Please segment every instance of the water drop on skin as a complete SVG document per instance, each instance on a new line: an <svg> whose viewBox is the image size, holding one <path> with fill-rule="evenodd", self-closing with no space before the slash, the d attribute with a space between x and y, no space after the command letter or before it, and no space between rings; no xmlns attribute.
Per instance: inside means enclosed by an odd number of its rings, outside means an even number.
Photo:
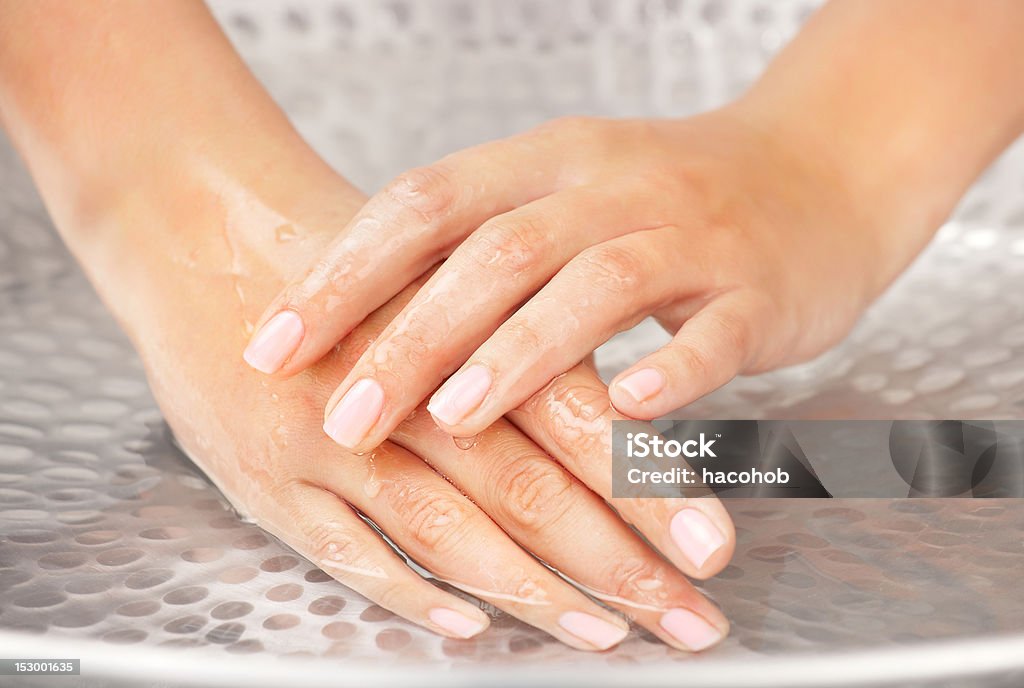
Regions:
<svg viewBox="0 0 1024 688"><path fill-rule="evenodd" d="M469 450L475 447L478 441L479 436L475 436L468 437L453 437L453 441L456 447L464 451Z"/></svg>
<svg viewBox="0 0 1024 688"><path fill-rule="evenodd" d="M363 487L365 495L371 499L377 497L381 490L381 482L376 479L376 467L375 463L376 457L376 453L371 453L368 459L368 477Z"/></svg>
<svg viewBox="0 0 1024 688"><path fill-rule="evenodd" d="M274 232L276 241L280 243L290 242L297 237L297 230L290 224L284 224L275 228Z"/></svg>

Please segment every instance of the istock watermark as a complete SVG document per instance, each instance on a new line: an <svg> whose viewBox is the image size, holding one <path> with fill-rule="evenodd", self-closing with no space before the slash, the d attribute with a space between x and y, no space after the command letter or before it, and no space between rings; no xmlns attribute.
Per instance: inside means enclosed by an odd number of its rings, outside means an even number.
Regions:
<svg viewBox="0 0 1024 688"><path fill-rule="evenodd" d="M656 456L670 458L678 458L682 456L689 458L715 458L716 455L712 449L715 439L707 439L705 433L700 433L699 438L687 440L681 442L673 439L667 440L655 433L641 432L628 432L626 436L627 444L627 456L634 458L645 458L649 456Z"/></svg>
<svg viewBox="0 0 1024 688"><path fill-rule="evenodd" d="M947 497L955 498L1024 497L1024 420L995 420L880 421L876 420L804 421L679 420L658 422L657 427L634 421L613 422L613 497L691 497L714 493L724 497Z"/></svg>

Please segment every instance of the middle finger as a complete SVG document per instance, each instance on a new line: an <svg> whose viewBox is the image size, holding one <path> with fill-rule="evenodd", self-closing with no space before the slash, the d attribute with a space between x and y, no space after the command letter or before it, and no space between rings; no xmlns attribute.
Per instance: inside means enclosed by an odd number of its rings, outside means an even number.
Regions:
<svg viewBox="0 0 1024 688"><path fill-rule="evenodd" d="M639 221L631 204L582 186L548 196L489 220L461 244L360 358L329 400L324 429L338 444L354 451L367 451L380 443L420 402L507 318L509 314L577 254L599 241L633 231Z"/></svg>
<svg viewBox="0 0 1024 688"><path fill-rule="evenodd" d="M397 430L391 439L418 454L449 478L520 544L580 585L591 595L628 615L673 647L696 652L719 642L728 632L728 623L721 611L678 571L649 547L598 497L507 421L499 420L463 451L421 409ZM569 622L585 633L586 619L569 617Z"/></svg>
<svg viewBox="0 0 1024 688"><path fill-rule="evenodd" d="M574 648L586 650L604 650L620 642L628 634L628 625L613 613L601 607L541 565L514 542L474 504L415 455L400 447L386 444L370 455L350 456L327 467L326 484L374 521L404 552L439 578L545 631Z"/></svg>

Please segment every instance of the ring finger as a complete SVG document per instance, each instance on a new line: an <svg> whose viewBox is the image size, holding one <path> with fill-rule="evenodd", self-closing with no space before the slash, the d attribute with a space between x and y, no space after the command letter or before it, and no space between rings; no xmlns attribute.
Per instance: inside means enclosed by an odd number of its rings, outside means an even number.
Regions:
<svg viewBox="0 0 1024 688"><path fill-rule="evenodd" d="M687 575L702 579L710 577L726 566L735 548L735 529L720 499L711 495L688 498L615 498L612 493L613 462L611 454L613 421L626 419L612 407L606 386L592 369L581 364L559 377L508 415L509 419L544 450L611 505L627 522L633 524L646 539Z"/></svg>
<svg viewBox="0 0 1024 688"><path fill-rule="evenodd" d="M577 649L604 650L621 641L628 634L628 625L615 614L601 607L529 556L474 504L415 455L389 443L368 456L353 456L332 465L329 487L369 517L410 556L438 578L496 606Z"/></svg>
<svg viewBox="0 0 1024 688"><path fill-rule="evenodd" d="M601 243L581 253L556 274L536 295L499 327L431 398L428 408L439 423L454 436L471 437L531 396L556 376L564 373L616 333L627 330L668 300L692 301L705 287L697 261L684 261L688 247L683 246L677 229L669 227L635 232ZM680 270L682 264L693 265L691 270Z"/></svg>
<svg viewBox="0 0 1024 688"><path fill-rule="evenodd" d="M631 231L637 221L632 204L582 186L554 194L489 220L460 245L361 357L329 399L324 429L339 444L353 451L366 451L384 441L392 430L454 369L523 302L575 256L598 242ZM625 197L635 200L636 193L623 191Z"/></svg>
<svg viewBox="0 0 1024 688"><path fill-rule="evenodd" d="M728 622L714 604L692 586L685 576L644 543L604 502L505 420L499 420L468 449L456 448L450 437L421 412L397 430L393 439L426 459L439 471L450 478L520 544L582 586L587 592L631 617L670 645L689 651L699 651L716 643L728 633ZM575 633L585 635L592 629L585 616L569 614L566 619Z"/></svg>

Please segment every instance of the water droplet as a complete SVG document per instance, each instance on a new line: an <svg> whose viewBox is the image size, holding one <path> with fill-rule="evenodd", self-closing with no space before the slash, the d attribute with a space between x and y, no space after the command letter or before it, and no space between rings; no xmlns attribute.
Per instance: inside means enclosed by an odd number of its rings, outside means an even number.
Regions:
<svg viewBox="0 0 1024 688"><path fill-rule="evenodd" d="M289 224L284 224L279 226L275 230L275 239L281 243L289 242L296 238L297 232L293 225Z"/></svg>
<svg viewBox="0 0 1024 688"><path fill-rule="evenodd" d="M464 451L474 448L478 442L479 436L475 435L470 437L453 437L453 441L456 447Z"/></svg>
<svg viewBox="0 0 1024 688"><path fill-rule="evenodd" d="M367 480L364 484L364 493L371 498L375 498L379 495L381 488L381 483L376 478L376 467L375 463L376 457L376 453L372 452L368 459L368 476Z"/></svg>

